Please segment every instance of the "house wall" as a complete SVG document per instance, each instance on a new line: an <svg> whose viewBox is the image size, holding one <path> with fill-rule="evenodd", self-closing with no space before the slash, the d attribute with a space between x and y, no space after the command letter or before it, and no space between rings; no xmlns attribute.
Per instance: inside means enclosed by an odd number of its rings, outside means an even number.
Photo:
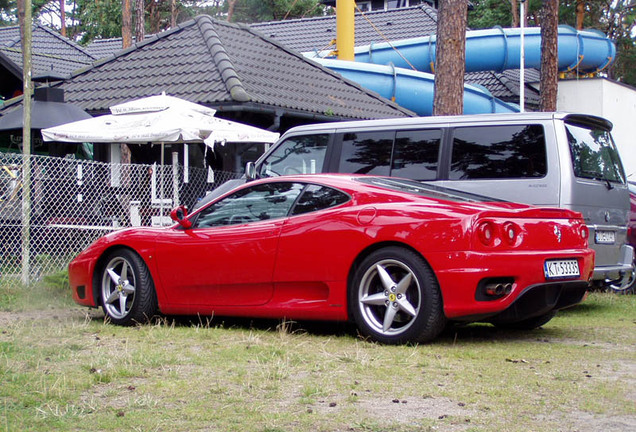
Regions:
<svg viewBox="0 0 636 432"><path fill-rule="evenodd" d="M603 78L588 78L575 80L559 80L557 107L558 111L575 112L597 115L610 120L614 126L612 133L620 153L627 176L631 180L636 180L636 88L619 83Z"/></svg>

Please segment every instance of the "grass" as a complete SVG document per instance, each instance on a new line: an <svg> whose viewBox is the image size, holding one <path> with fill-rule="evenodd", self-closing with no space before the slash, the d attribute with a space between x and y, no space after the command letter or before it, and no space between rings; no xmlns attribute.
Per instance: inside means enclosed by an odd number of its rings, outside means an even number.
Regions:
<svg viewBox="0 0 636 432"><path fill-rule="evenodd" d="M333 323L300 323L240 320L160 320L151 325L123 328L104 323L100 312L88 312L71 302L63 273L32 288L0 286L0 431L101 430L179 431L188 430L277 432L281 431L516 431L633 430L636 423L636 335L636 297L593 293L584 304L561 313L542 329L529 332L509 332L478 324L451 329L431 344L419 346L383 346L360 340L349 326Z"/></svg>

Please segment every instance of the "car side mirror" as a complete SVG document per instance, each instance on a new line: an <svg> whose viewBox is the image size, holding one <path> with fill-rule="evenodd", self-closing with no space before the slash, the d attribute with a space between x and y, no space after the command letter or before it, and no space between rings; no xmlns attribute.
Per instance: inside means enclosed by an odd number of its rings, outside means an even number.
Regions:
<svg viewBox="0 0 636 432"><path fill-rule="evenodd" d="M254 163L252 162L247 162L245 169L246 178L249 180L255 180L256 178L256 167Z"/></svg>
<svg viewBox="0 0 636 432"><path fill-rule="evenodd" d="M188 229L192 227L192 223L187 217L188 213L187 206L181 205L172 210L170 214L171 219L176 222L184 228Z"/></svg>

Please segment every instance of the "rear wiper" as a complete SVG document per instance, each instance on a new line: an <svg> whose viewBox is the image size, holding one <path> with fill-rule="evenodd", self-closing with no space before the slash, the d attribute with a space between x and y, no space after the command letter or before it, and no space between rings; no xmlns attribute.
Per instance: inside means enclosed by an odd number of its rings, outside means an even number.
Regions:
<svg viewBox="0 0 636 432"><path fill-rule="evenodd" d="M581 173L587 177L596 180L604 182L608 190L610 190L614 188L609 179L605 177L601 174L595 171L583 170Z"/></svg>

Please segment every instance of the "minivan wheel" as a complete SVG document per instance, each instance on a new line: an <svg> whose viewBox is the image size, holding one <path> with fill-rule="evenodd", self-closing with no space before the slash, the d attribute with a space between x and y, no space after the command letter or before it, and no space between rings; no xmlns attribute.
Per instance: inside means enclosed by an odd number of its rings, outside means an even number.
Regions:
<svg viewBox="0 0 636 432"><path fill-rule="evenodd" d="M447 321L443 313L442 298L437 281L430 267L419 255L407 249L396 247L387 247L374 252L364 259L358 267L349 290L349 298L352 315L359 330L363 335L381 343L396 344L411 342L425 342L434 339L443 329Z"/></svg>

